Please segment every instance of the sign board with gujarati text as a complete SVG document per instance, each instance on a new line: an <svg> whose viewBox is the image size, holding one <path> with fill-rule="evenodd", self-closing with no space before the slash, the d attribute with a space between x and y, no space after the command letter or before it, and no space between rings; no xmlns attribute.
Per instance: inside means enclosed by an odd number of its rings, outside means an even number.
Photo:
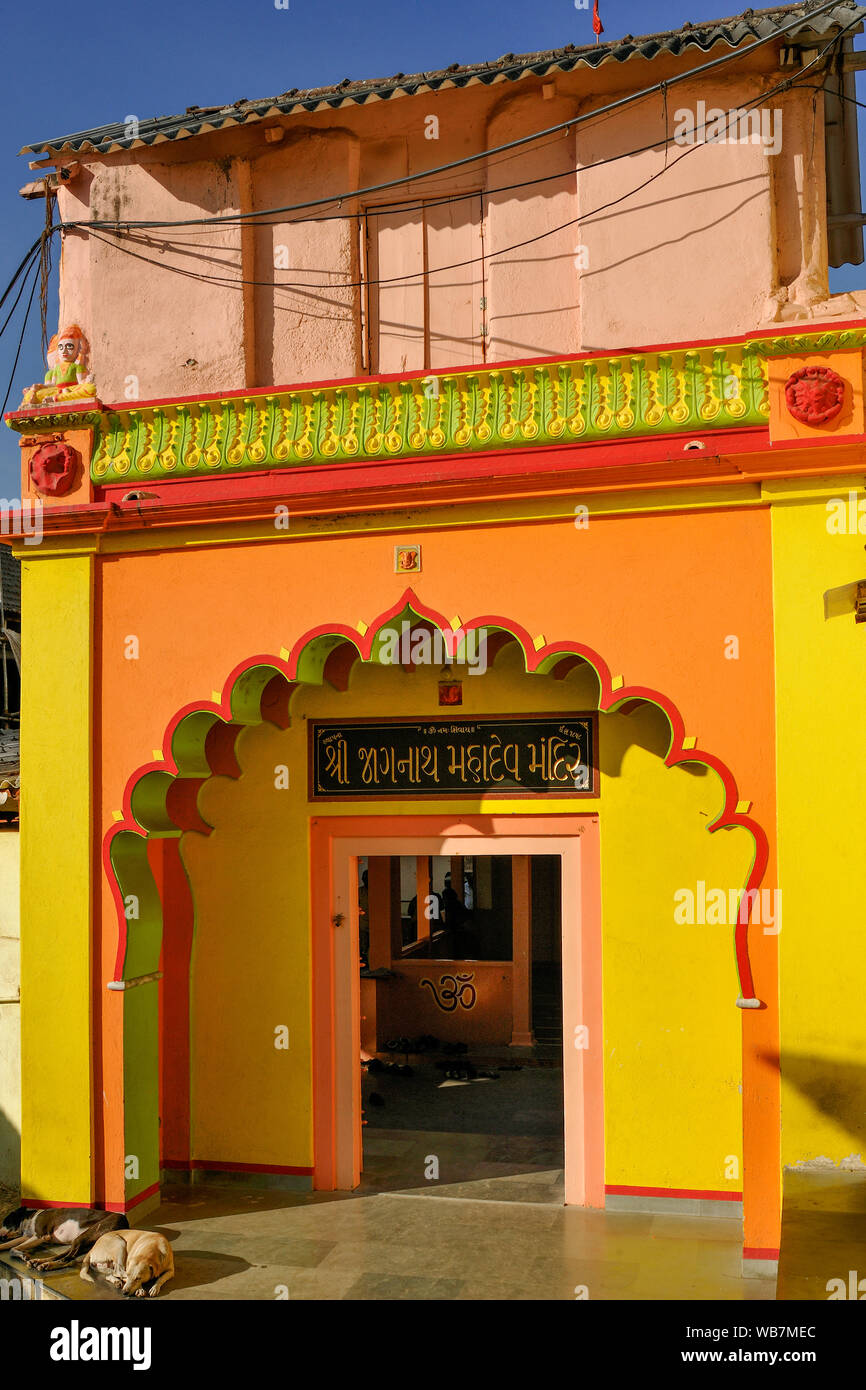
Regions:
<svg viewBox="0 0 866 1390"><path fill-rule="evenodd" d="M593 713L537 716L487 716L476 719L454 719L310 722L310 800L364 797L498 796L531 795L594 797L598 795L597 719Z"/></svg>

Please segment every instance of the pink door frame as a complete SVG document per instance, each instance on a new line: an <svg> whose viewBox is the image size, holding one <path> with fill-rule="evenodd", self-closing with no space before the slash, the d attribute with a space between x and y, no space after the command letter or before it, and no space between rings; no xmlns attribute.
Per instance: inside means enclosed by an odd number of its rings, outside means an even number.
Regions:
<svg viewBox="0 0 866 1390"><path fill-rule="evenodd" d="M351 1190L359 1185L361 1170L360 1008L357 891L353 891L358 858L364 855L560 855L562 860L562 940L566 1204L604 1207L604 1127L599 824L597 815L504 814L459 816L445 815L322 816L311 819L311 874L313 999L314 1187L324 1190Z"/></svg>

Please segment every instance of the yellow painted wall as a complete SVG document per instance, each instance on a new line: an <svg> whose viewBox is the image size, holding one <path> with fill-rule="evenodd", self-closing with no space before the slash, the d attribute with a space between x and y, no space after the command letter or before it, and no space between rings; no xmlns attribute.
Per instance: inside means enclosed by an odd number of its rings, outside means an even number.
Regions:
<svg viewBox="0 0 866 1390"><path fill-rule="evenodd" d="M17 1188L20 1177L21 1082L20 1049L20 928L19 893L20 848L18 827L0 830L0 1183Z"/></svg>
<svg viewBox="0 0 866 1390"><path fill-rule="evenodd" d="M91 735L92 559L82 556L22 560L22 626L27 635L22 669L21 760L22 804L21 827L21 993L22 1129L21 1178L23 1195L86 1204L91 1201L91 865Z"/></svg>
<svg viewBox="0 0 866 1390"><path fill-rule="evenodd" d="M783 920L780 936L782 1087L782 1157L785 1164L824 1158L838 1164L853 1157L855 1164L866 1162L866 1001L864 997L864 924L866 920L866 858L862 831L866 821L866 730L862 713L866 682L866 628L855 624L850 591L831 596L831 616L825 616L824 592L847 589L866 575L866 503L862 489L855 494L854 534L833 534L827 525L838 509L826 507L833 498L848 502L849 479L771 486L776 650L779 861ZM862 508L863 534L857 528L856 503Z"/></svg>
<svg viewBox="0 0 866 1390"><path fill-rule="evenodd" d="M609 1184L722 1191L742 1191L741 1016L735 1002L737 995L732 925L675 921L675 893L687 889L698 897L698 881L729 894L744 884L753 854L753 841L745 830L706 831L723 800L722 785L716 774L695 764L691 771L667 768L651 748L661 746L662 716L647 708L633 716L610 716L602 720L602 872L605 1028L606 1180Z"/></svg>
<svg viewBox="0 0 866 1390"><path fill-rule="evenodd" d="M742 885L751 857L751 842L743 832L707 833L706 824L722 803L716 776L665 769L658 754L662 717L651 713L601 717L602 801L412 801L411 811L601 811L604 926L606 1180L616 1184L739 1190L740 1176L725 1175L726 1158L740 1155L740 1024L731 930L725 927L676 926L673 893L702 879L728 888ZM290 730L261 726L242 732L237 749L243 773L239 781L214 778L201 791L199 807L215 828L211 837L185 834L182 849L197 904L192 973L192 1152L197 1159L305 1166L312 1165L311 1113L308 821L316 809L306 801L307 718L439 716L435 670L413 672L358 664L348 692L306 686L294 695ZM516 648L508 648L485 677L465 677L463 714L592 709L598 699L594 676L584 667L561 681L523 674ZM328 804L327 814L395 813L396 803ZM290 1051L274 1049L274 1029L282 1023L290 1029ZM275 771L284 764L290 770L289 790L275 787ZM648 747L628 746L637 733Z"/></svg>

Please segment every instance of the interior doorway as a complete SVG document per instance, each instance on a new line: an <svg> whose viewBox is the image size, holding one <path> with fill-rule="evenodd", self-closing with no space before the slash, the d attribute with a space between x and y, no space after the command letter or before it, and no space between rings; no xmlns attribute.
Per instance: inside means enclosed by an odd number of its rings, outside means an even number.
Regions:
<svg viewBox="0 0 866 1390"><path fill-rule="evenodd" d="M379 1126L363 1125L361 1071L362 1027L368 1055L389 1058L388 1042L415 1041L426 1034L438 1042L472 1042L474 1070L496 1070L475 1062L537 1060L531 978L540 965L546 984L560 970L561 1078L555 1124L564 1148L564 1201L603 1207L603 1118L598 821L597 816L538 816L323 817L312 821L314 935L315 1187L353 1189L363 1181L363 1133ZM446 885L460 884L457 860L463 859L464 907L470 890L477 956L445 946L453 929L435 915ZM547 947L537 959L532 952L533 857L554 861L559 869L558 934L548 920L556 906L553 862L536 871L537 900L546 903L539 939L558 937L559 952ZM479 948L483 911L493 913L487 940L505 940L506 881L511 887L511 960L483 960ZM501 1089L502 1073L497 1080L444 1076L457 1084L436 1092ZM362 903L374 901L364 979L360 970ZM406 896L401 858L415 861L415 894ZM501 886L496 903L484 909L484 875ZM437 1055L431 1044L430 1061L458 1061L442 1071L459 1071L460 1052ZM471 994L483 986L488 1005L480 1011ZM380 1033L380 995L392 990ZM401 1015L400 995L411 997L411 1012ZM505 1111L505 1103L491 1099L484 1106ZM398 1064L414 1066L404 1051ZM544 1045L555 1052L557 1042L547 1037ZM436 1030L426 1022L433 1008Z"/></svg>
<svg viewBox="0 0 866 1390"><path fill-rule="evenodd" d="M363 1186L375 1189L417 1187L422 1170L461 1188L480 1171L485 1177L471 1189L486 1195L501 1191L500 1178L510 1179L508 1191L536 1201L563 1201L564 1133L562 1032L560 857L481 854L462 856L361 856L357 861L360 958Z"/></svg>

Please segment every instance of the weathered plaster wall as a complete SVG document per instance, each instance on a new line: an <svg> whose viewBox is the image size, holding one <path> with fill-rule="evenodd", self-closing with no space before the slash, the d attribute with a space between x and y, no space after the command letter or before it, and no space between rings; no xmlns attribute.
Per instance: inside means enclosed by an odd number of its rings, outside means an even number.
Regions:
<svg viewBox="0 0 866 1390"><path fill-rule="evenodd" d="M669 91L666 103L657 95L640 104L641 120L628 108L600 122L578 128L580 234L588 252L588 267L581 280L581 346L586 349L689 340L743 332L760 324L777 274L774 218L770 173L773 163L760 144L723 143L645 147L678 129L680 111L697 111L698 100L726 112L754 99L768 84L760 79L715 77L711 85L685 83ZM782 146L786 173L790 171L791 146L803 132L782 120Z"/></svg>
<svg viewBox="0 0 866 1390"><path fill-rule="evenodd" d="M758 71L756 58L737 73L670 88L667 107L656 97L527 147L425 179L422 171L561 122L675 71L663 62L485 87L471 87L250 126L94 162L59 196L63 217L179 219L285 206L332 194L336 200L307 213L277 214L274 226L184 228L123 234L123 248L70 232L63 264L62 317L80 317L91 335L97 381L104 400L122 400L136 376L141 399L360 375L367 369L393 371L490 361L726 335L791 316L838 312L827 300L822 121L808 93L792 92L765 104L783 111L781 150L768 159L759 143L656 147L698 99L728 111L771 87L778 74ZM393 280L422 262L416 228L391 238L386 263L368 277L385 280L362 305L360 213L389 203L413 203L459 193L474 195L432 221L428 267L455 267L434 277L427 301L419 286ZM426 363L413 348L365 351L368 310L375 326L377 294L385 321L423 332L425 315L433 347ZM339 202L340 194L411 174L412 183ZM265 142L264 125L285 131L280 143ZM452 339L451 322L468 324Z"/></svg>
<svg viewBox="0 0 866 1390"><path fill-rule="evenodd" d="M494 190L485 201L487 210L486 267L490 335L487 360L496 361L579 351L582 347L578 303L584 284L578 252L580 229L575 223L578 210L574 132L564 132L539 146L531 145L511 153L506 161L500 155L487 162L487 187ZM515 91L500 97L491 111L486 128L487 147L509 143L535 128L552 126L575 116L580 106L572 94L539 101L538 93ZM523 188L507 187L532 180L544 180Z"/></svg>
<svg viewBox="0 0 866 1390"><path fill-rule="evenodd" d="M110 402L210 392L244 386L244 337L241 254L237 227L189 227L160 231L130 230L119 239L101 230L89 236L83 248L80 232L66 237L61 292L61 317L80 321L90 341L93 372L101 398ZM94 219L186 220L238 212L237 162L220 156L213 159L160 163L116 162L94 168L88 216Z"/></svg>
<svg viewBox="0 0 866 1390"><path fill-rule="evenodd" d="M357 312L358 290L350 287L359 280L358 225L350 220L299 221L295 213L285 220L275 218L255 230L254 280L290 284L298 288L273 290L268 284L256 287L254 321L257 384L277 383L302 377L307 380L334 378L360 371L360 324ZM269 208L358 186L359 152L357 137L349 131L329 130L320 133L310 128L290 132L289 138L260 155L252 164L254 207ZM306 284L331 288L302 288Z"/></svg>

